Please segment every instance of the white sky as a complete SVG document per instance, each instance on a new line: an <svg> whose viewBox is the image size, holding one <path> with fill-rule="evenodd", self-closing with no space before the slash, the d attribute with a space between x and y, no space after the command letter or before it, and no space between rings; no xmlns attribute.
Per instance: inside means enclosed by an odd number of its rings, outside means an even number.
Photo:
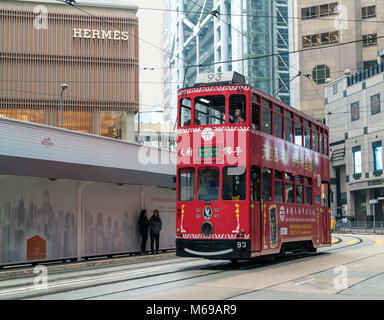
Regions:
<svg viewBox="0 0 384 320"><path fill-rule="evenodd" d="M139 78L140 84L140 93L141 111L159 110L163 110L162 69L162 51L155 47L162 48L162 24L164 11L148 10L140 10L140 7L145 8L165 8L165 0L108 0L108 3L125 4L133 4L139 7L137 14L139 21L139 38L147 42L139 40L139 68L157 68L152 71L140 70ZM162 113L145 113L141 115L141 121L147 122L151 121L157 123L162 121ZM79 0L78 3L85 2L106 2L103 0ZM148 42L156 46L151 46Z"/></svg>

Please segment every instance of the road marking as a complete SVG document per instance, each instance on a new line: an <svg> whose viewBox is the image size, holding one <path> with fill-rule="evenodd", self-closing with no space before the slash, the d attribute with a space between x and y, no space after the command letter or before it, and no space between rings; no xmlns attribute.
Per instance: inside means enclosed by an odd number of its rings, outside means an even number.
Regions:
<svg viewBox="0 0 384 320"><path fill-rule="evenodd" d="M312 279L305 280L294 284L295 286L299 285L312 281L316 280L316 278L310 278Z"/></svg>
<svg viewBox="0 0 384 320"><path fill-rule="evenodd" d="M336 243L340 241L337 239L333 239L331 242L331 244L335 244Z"/></svg>
<svg viewBox="0 0 384 320"><path fill-rule="evenodd" d="M350 245L358 242L358 240L352 240L347 242L344 244Z"/></svg>
<svg viewBox="0 0 384 320"><path fill-rule="evenodd" d="M379 240L375 241L374 245L381 245L383 241L384 240Z"/></svg>

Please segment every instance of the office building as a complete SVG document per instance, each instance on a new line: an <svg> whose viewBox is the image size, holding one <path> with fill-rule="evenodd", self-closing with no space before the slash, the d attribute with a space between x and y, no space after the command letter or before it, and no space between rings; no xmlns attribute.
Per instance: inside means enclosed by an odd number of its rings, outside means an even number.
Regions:
<svg viewBox="0 0 384 320"><path fill-rule="evenodd" d="M335 79L342 77L347 68L353 73L361 71L377 63L377 52L384 48L384 30L381 23L375 22L384 20L384 8L379 1L366 0L338 1L301 0L293 2L293 39L294 50L299 52L293 55L292 66L301 71L303 76L296 78L292 86L296 100L297 108L319 119L325 119L324 106L324 84Z"/></svg>

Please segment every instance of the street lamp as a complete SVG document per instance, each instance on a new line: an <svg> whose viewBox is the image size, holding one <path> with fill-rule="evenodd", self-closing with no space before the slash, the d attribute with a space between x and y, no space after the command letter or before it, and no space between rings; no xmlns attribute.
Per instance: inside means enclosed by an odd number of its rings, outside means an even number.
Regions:
<svg viewBox="0 0 384 320"><path fill-rule="evenodd" d="M60 101L60 127L62 127L62 103L63 93L68 87L69 86L65 83L64 82L61 86Z"/></svg>

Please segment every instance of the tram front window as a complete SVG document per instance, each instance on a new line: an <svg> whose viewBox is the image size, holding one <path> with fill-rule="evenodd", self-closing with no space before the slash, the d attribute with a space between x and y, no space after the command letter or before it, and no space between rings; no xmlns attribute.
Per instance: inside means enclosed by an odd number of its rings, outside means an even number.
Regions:
<svg viewBox="0 0 384 320"><path fill-rule="evenodd" d="M213 96L196 97L195 102L194 121L195 125L208 125L223 124L225 121L225 95L217 95Z"/></svg>
<svg viewBox="0 0 384 320"><path fill-rule="evenodd" d="M245 167L239 167L223 167L223 181L222 196L223 200L245 200L246 194L246 172Z"/></svg>
<svg viewBox="0 0 384 320"><path fill-rule="evenodd" d="M179 182L178 187L179 185L178 195L179 201L193 201L195 196L195 172L193 168L181 168L179 171Z"/></svg>
<svg viewBox="0 0 384 320"><path fill-rule="evenodd" d="M219 168L200 168L198 172L198 200L207 201L215 200L219 200Z"/></svg>

